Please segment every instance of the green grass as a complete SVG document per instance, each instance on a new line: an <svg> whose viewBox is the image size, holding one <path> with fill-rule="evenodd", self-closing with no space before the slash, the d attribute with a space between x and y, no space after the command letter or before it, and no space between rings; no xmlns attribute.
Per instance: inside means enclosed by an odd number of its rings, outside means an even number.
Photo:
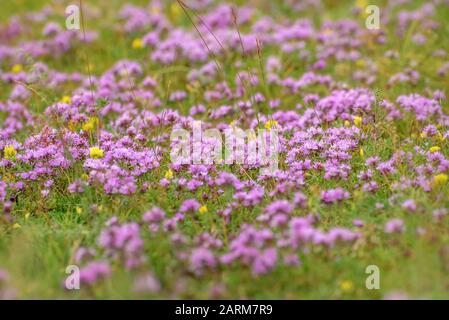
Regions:
<svg viewBox="0 0 449 320"><path fill-rule="evenodd" d="M37 184L21 193L12 215L21 228L14 228L9 224L0 222L0 267L11 273L11 287L16 289L19 298L210 298L209 291L214 284L223 283L226 287L223 298L350 299L379 299L392 292L406 292L410 297L449 298L449 219L436 224L431 217L431 210L449 206L448 187L427 193L419 189L405 189L392 206L387 200L393 193L390 186L403 175L409 176L410 170L405 164L394 176L375 178L381 187L374 195L355 190L356 175L367 157L377 155L386 160L397 150L412 151L416 144L428 149L432 144L418 137L422 125L410 118L399 121L379 123L362 142L365 158L355 154L351 162L353 169L347 182L326 181L322 175L308 176L304 192L309 198L310 211L321 215L320 225L324 230L333 226L352 227L352 219L362 219L366 224L367 235L353 247L336 248L329 252L315 248L308 254L299 253L303 265L297 268L279 267L267 275L254 277L246 267L234 266L207 273L202 279L189 274L176 258L169 239L162 234L152 237L145 233L145 251L150 267L161 282L162 292L152 295L135 295L131 289L133 277L119 266L114 266L114 275L93 290L69 291L62 289L66 266L73 262L74 253L79 246L93 247L105 221L115 215L122 221L140 220L143 213L156 204L171 215L186 198L200 198L209 189L202 187L194 193L184 192L178 196L172 188L154 187L146 192L128 196L107 196L94 187L89 187L83 195L70 195L66 187L83 173L82 166L61 173L47 199L41 198ZM90 45L79 44L67 54L56 59L47 57L44 61L49 67L65 72L86 72L86 54L95 75L100 75L118 60L126 58L142 62L146 73L158 77L161 96L168 96L170 91L186 88L185 74L193 66L186 62L167 67L151 64L147 49L136 51L131 48L132 40L142 34L130 36L116 30L121 24L114 18L122 2L116 0L88 4L101 12L101 18L86 18L86 29L99 31L99 39ZM430 35L431 43L421 48L412 43L408 35L404 40L392 41L395 35L387 30L388 48L402 53L396 65L383 58L385 47L372 44L361 49L379 68L378 80L369 89L380 88L382 97L394 101L397 96L413 92L424 93L426 88L443 90L449 96L449 81L436 77L436 71L444 60L427 56L437 48L449 50L448 31L449 11L448 7L437 11L436 19L443 26ZM254 211L239 208L228 226L215 213L231 201L232 193L226 191L222 197L213 196L206 202L210 212L203 216L188 218L180 229L191 237L207 230L226 242L245 222L251 222L271 199L267 196ZM402 70L411 60L422 61L417 70L429 79L427 83L421 81L417 86L403 85L387 86L388 77ZM43 97L33 95L28 102L28 109L40 115L47 106L75 89L69 86L57 91L37 85L34 89ZM323 12L309 14L317 25L326 19L350 18L351 1L324 1ZM0 20L3 24L8 17L43 8L47 0L17 1L1 4ZM320 191L339 186L351 191L351 200L339 205L325 206L320 201ZM348 76L354 64L338 62L326 66L325 73L354 87L360 85ZM259 14L270 14L274 19L295 18L295 13L272 1L260 1ZM381 231L384 223L395 216L406 220L407 232L402 236L388 236ZM282 56L286 74L296 78L305 72L304 63L292 55ZM373 264L379 266L381 273L381 290L367 290L365 268ZM237 71L233 64L240 57L231 54L222 63L225 67L224 78L234 79ZM412 197L420 204L422 213L409 214L399 207L401 202ZM166 158L161 166L145 176L145 180L156 182L163 177L169 162ZM45 122L24 130L15 138L20 141L40 131ZM283 95L281 109L291 109L304 94L299 97ZM64 25L63 6L50 5L56 9L51 19ZM186 114L193 101L180 104L169 103L168 107L175 108ZM277 48L268 47L262 51L262 59L281 54ZM242 62L251 69L259 66L257 56L249 56ZM41 28L33 28L16 41L38 37ZM1 84L0 101L6 101L12 86ZM275 97L280 94L280 89L261 86L257 89ZM340 288L341 281L351 281L354 289L346 292ZM427 234L417 237L416 227L426 228ZM90 208L93 203L101 207L101 211L95 214ZM448 141L439 144L447 157ZM179 17L179 23L189 27L187 17ZM308 211L298 209L293 215L304 216ZM375 209L375 203L384 203L384 209ZM0 61L3 71L10 63ZM307 43L311 51L316 50L315 44ZM211 108L227 102L212 102ZM317 93L327 89L305 89ZM204 85L198 95L210 88ZM141 5L147 1L131 1ZM443 106L448 113L448 105L446 101ZM0 111L0 125L4 118ZM263 114L269 109L263 106ZM394 22L388 28L393 30Z"/></svg>

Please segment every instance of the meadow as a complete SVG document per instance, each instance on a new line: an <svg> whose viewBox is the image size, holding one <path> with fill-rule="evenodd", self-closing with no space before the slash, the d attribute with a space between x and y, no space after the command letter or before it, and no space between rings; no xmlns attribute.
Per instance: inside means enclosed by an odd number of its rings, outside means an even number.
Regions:
<svg viewBox="0 0 449 320"><path fill-rule="evenodd" d="M0 6L0 298L9 299L449 299L449 112L449 0L403 1L260 0L238 1L193 0L175 1L3 0ZM171 136L174 129L192 130L193 121L200 121L205 129L242 128L279 134L278 170L272 175L261 174L261 162L225 163L174 163L169 154L177 147ZM379 28L367 28L368 5L379 7ZM211 140L199 140L199 150L210 154ZM69 4L81 9L78 18L65 12Z"/></svg>

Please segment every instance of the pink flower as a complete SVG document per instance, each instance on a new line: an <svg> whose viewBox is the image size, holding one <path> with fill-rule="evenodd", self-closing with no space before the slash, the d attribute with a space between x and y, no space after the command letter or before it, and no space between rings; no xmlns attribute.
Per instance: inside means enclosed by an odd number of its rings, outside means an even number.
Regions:
<svg viewBox="0 0 449 320"><path fill-rule="evenodd" d="M405 231L405 228L403 220L399 219L391 219L393 220L389 220L385 225L384 231L387 233L401 233Z"/></svg>
<svg viewBox="0 0 449 320"><path fill-rule="evenodd" d="M341 188L337 188L335 189L330 189L322 192L321 197L322 201L327 204L338 202L349 198L349 192L348 192Z"/></svg>
<svg viewBox="0 0 449 320"><path fill-rule="evenodd" d="M413 212L417 210L417 206L414 200L412 199L408 199L410 200L406 200L402 205L402 208L408 211Z"/></svg>
<svg viewBox="0 0 449 320"><path fill-rule="evenodd" d="M88 285L92 285L100 280L105 278L109 276L111 272L110 268L108 263L103 261L98 261L96 262L92 262L87 265L80 270L80 279L81 283L84 283Z"/></svg>

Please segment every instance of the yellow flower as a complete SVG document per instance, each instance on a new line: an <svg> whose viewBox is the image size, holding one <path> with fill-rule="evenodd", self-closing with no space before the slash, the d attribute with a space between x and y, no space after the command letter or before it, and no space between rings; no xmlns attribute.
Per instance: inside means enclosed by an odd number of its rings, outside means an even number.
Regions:
<svg viewBox="0 0 449 320"><path fill-rule="evenodd" d="M428 150L432 153L440 151L442 149L438 146L434 146L432 147Z"/></svg>
<svg viewBox="0 0 449 320"><path fill-rule="evenodd" d="M199 213L203 214L207 212L208 210L207 206L205 205L201 206L199 209Z"/></svg>
<svg viewBox="0 0 449 320"><path fill-rule="evenodd" d="M364 9L368 4L367 0L356 0L356 6L361 9Z"/></svg>
<svg viewBox="0 0 449 320"><path fill-rule="evenodd" d="M158 6L152 6L150 10L151 14L154 15L159 15L161 11L161 8Z"/></svg>
<svg viewBox="0 0 449 320"><path fill-rule="evenodd" d="M368 14L365 10L368 5L368 4L367 0L356 0L355 6L360 10L360 16L365 17L369 16L368 15Z"/></svg>
<svg viewBox="0 0 449 320"><path fill-rule="evenodd" d="M344 126L347 127L351 126L350 125L350 122L347 120L344 121Z"/></svg>
<svg viewBox="0 0 449 320"><path fill-rule="evenodd" d="M94 65L91 63L87 63L89 64L85 64L85 68L84 68L87 73L92 72L94 69Z"/></svg>
<svg viewBox="0 0 449 320"><path fill-rule="evenodd" d="M5 182L10 183L8 182L13 182L14 180L14 175L10 173L5 173L2 179Z"/></svg>
<svg viewBox="0 0 449 320"><path fill-rule="evenodd" d="M96 117L90 117L88 121L87 122L83 124L82 129L85 131L93 131L97 126L98 128L99 123L99 119Z"/></svg>
<svg viewBox="0 0 449 320"><path fill-rule="evenodd" d="M181 14L182 13L182 9L178 3L174 1L170 7L170 9L171 15L173 19L177 19Z"/></svg>
<svg viewBox="0 0 449 320"><path fill-rule="evenodd" d="M426 132L422 132L420 135L420 137L424 139L424 138L428 137L427 136Z"/></svg>
<svg viewBox="0 0 449 320"><path fill-rule="evenodd" d="M17 229L21 228L21 225L19 223L15 223L13 226L13 229Z"/></svg>
<svg viewBox="0 0 449 320"><path fill-rule="evenodd" d="M363 121L362 117L358 116L355 116L353 119L354 124L358 127L360 127L361 126Z"/></svg>
<svg viewBox="0 0 449 320"><path fill-rule="evenodd" d="M73 121L69 121L67 127L68 125L68 129L71 131L75 131L76 129L76 123Z"/></svg>
<svg viewBox="0 0 449 320"><path fill-rule="evenodd" d="M356 61L356 66L360 68L364 68L365 66L365 61L362 59L360 59Z"/></svg>
<svg viewBox="0 0 449 320"><path fill-rule="evenodd" d="M361 157L364 157L364 152L363 148L360 148L359 153Z"/></svg>
<svg viewBox="0 0 449 320"><path fill-rule="evenodd" d="M440 132L437 133L437 137L440 141L444 141L445 138L444 137Z"/></svg>
<svg viewBox="0 0 449 320"><path fill-rule="evenodd" d="M166 179L172 179L173 177L173 171L170 169L166 171L165 176Z"/></svg>
<svg viewBox="0 0 449 320"><path fill-rule="evenodd" d="M265 123L265 127L267 130L271 130L271 129L273 126L277 126L278 124L279 123L275 120L269 120Z"/></svg>
<svg viewBox="0 0 449 320"><path fill-rule="evenodd" d="M197 89L199 89L201 85L199 81L197 80L193 81L192 82L187 84L186 87L189 92L195 92L199 90Z"/></svg>
<svg viewBox="0 0 449 320"><path fill-rule="evenodd" d="M23 69L23 66L20 64L15 64L12 68L11 70L12 72L18 74L16 73L20 73Z"/></svg>
<svg viewBox="0 0 449 320"><path fill-rule="evenodd" d="M14 147L15 146L10 145L6 145L4 149L4 158L8 160L14 160L17 154L17 152Z"/></svg>
<svg viewBox="0 0 449 320"><path fill-rule="evenodd" d="M135 49L139 49L143 48L144 44L142 39L141 38L137 38L133 40L132 44L132 48Z"/></svg>
<svg viewBox="0 0 449 320"><path fill-rule="evenodd" d="M91 147L90 150L90 157L96 159L105 157L104 156L104 151L98 147Z"/></svg>
<svg viewBox="0 0 449 320"><path fill-rule="evenodd" d="M354 286L353 287L353 282L349 280L345 280L340 282L340 289L345 292L347 292L352 291Z"/></svg>
<svg viewBox="0 0 449 320"><path fill-rule="evenodd" d="M442 173L435 176L433 182L434 182L434 186L439 186L445 184L448 180L448 176L445 174Z"/></svg>
<svg viewBox="0 0 449 320"><path fill-rule="evenodd" d="M256 134L253 130L249 130L247 134L248 142L253 141L255 141L257 138Z"/></svg>
<svg viewBox="0 0 449 320"><path fill-rule="evenodd" d="M78 215L82 214L82 210L83 212L82 208L78 207L76 207L76 212Z"/></svg>
<svg viewBox="0 0 449 320"><path fill-rule="evenodd" d="M87 123L83 124L82 129L85 131L92 131L94 128L93 124L90 122L85 122Z"/></svg>
<svg viewBox="0 0 449 320"><path fill-rule="evenodd" d="M323 33L326 35L332 35L333 34L333 30L329 28L327 28L323 30Z"/></svg>
<svg viewBox="0 0 449 320"><path fill-rule="evenodd" d="M85 181L87 181L89 179L89 175L85 173L84 172L81 176L81 179Z"/></svg>
<svg viewBox="0 0 449 320"><path fill-rule="evenodd" d="M61 98L61 102L63 103L70 104L71 102L71 97L69 96L64 96Z"/></svg>

